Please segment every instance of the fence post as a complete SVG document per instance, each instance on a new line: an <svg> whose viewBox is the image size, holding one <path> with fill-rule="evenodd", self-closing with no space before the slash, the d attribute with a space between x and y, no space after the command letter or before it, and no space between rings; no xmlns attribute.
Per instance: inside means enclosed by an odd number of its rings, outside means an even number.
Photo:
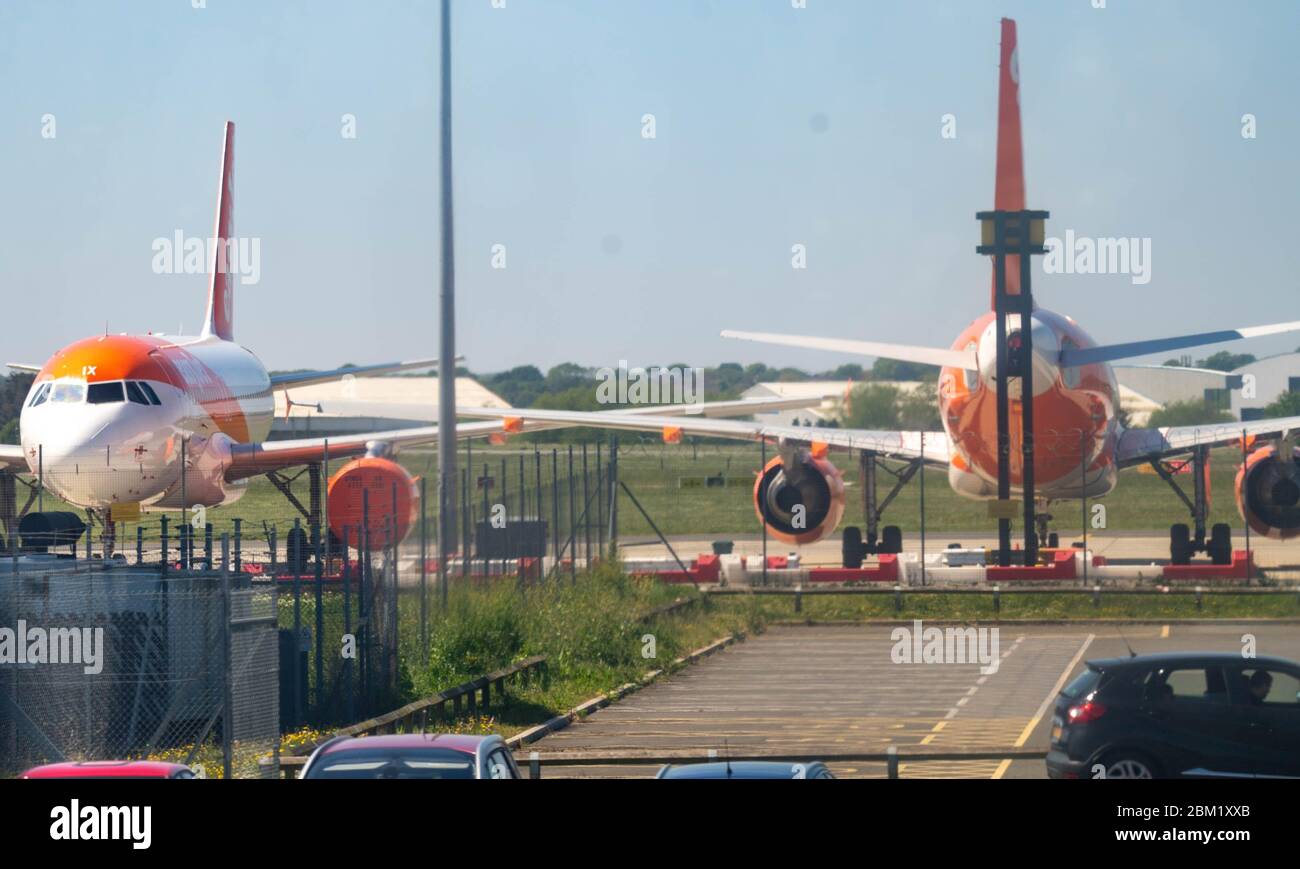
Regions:
<svg viewBox="0 0 1300 869"><path fill-rule="evenodd" d="M794 610L796 614L801 613L803 600L802 591L802 586L796 584L794 598Z"/></svg>
<svg viewBox="0 0 1300 869"><path fill-rule="evenodd" d="M234 518L233 522L234 528L234 566L235 572L242 572L242 520L239 518Z"/></svg>
<svg viewBox="0 0 1300 869"><path fill-rule="evenodd" d="M1000 586L994 584L993 591L993 609L995 614L1000 614L1001 607L1000 606Z"/></svg>
<svg viewBox="0 0 1300 869"><path fill-rule="evenodd" d="M163 575L166 575L168 571L168 551L169 547L168 534L168 518L165 514L160 517L160 541L161 549L160 570Z"/></svg>
<svg viewBox="0 0 1300 869"><path fill-rule="evenodd" d="M530 780L540 780L542 775L539 751L531 751L529 757L529 774Z"/></svg>
<svg viewBox="0 0 1300 869"><path fill-rule="evenodd" d="M889 779L894 780L899 779L899 770L898 751L896 746L891 744L886 750L887 756L887 771Z"/></svg>
<svg viewBox="0 0 1300 869"><path fill-rule="evenodd" d="M897 584L894 587L894 594L895 612L901 612L903 608L903 602L901 586Z"/></svg>
<svg viewBox="0 0 1300 869"><path fill-rule="evenodd" d="M229 781L233 772L233 663L231 577L224 564L220 579L222 598L224 652L222 732L223 778ZM228 537L223 533L223 552L228 550Z"/></svg>
<svg viewBox="0 0 1300 869"><path fill-rule="evenodd" d="M1099 608L1101 603L1100 590L1100 584L1095 584L1093 587L1092 601L1095 608Z"/></svg>

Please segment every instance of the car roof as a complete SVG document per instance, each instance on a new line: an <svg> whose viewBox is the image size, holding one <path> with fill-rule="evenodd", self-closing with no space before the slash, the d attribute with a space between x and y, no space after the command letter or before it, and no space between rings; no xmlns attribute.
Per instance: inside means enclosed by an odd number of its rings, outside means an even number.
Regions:
<svg viewBox="0 0 1300 869"><path fill-rule="evenodd" d="M1201 666L1221 666L1229 664L1237 664L1273 666L1296 668L1300 665L1288 659L1272 656L1260 656L1246 659L1240 652L1171 652L1163 653L1089 660L1085 663L1090 668L1103 671L1132 667L1147 667L1164 665Z"/></svg>
<svg viewBox="0 0 1300 869"><path fill-rule="evenodd" d="M658 777L673 779L776 779L793 778L795 763L778 761L741 761L733 762L719 761L680 765L669 765L661 769ZM820 769L825 765L820 762L802 763L805 770Z"/></svg>
<svg viewBox="0 0 1300 869"><path fill-rule="evenodd" d="M25 772L23 778L167 778L179 772L189 770L187 766L178 763L136 760L115 760L110 761L59 762L35 767Z"/></svg>
<svg viewBox="0 0 1300 869"><path fill-rule="evenodd" d="M473 755L487 742L499 741L501 737L493 735L430 734L392 734L341 738L334 742L323 747L322 754L332 754L341 751L387 749L438 748Z"/></svg>

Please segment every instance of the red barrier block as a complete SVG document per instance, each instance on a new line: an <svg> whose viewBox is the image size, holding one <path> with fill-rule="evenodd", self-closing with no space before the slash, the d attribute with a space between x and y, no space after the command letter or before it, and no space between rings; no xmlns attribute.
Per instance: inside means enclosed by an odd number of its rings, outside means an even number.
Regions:
<svg viewBox="0 0 1300 869"><path fill-rule="evenodd" d="M808 572L809 582L897 582L900 575L898 556L891 554L878 556L878 563L875 567L851 568L811 568Z"/></svg>
<svg viewBox="0 0 1300 869"><path fill-rule="evenodd" d="M694 565L697 581L703 583L718 583L720 579L720 557L712 553L700 555Z"/></svg>
<svg viewBox="0 0 1300 869"><path fill-rule="evenodd" d="M1077 579L1077 571L1074 550L1057 550L1052 552L1053 558L1052 564L1027 567L1023 566L1012 566L1008 567L990 566L986 568L986 582L1066 580Z"/></svg>
<svg viewBox="0 0 1300 869"><path fill-rule="evenodd" d="M1182 581L1247 580L1254 570L1254 553L1243 550L1234 550L1232 565L1197 564L1185 565L1166 565L1163 570L1163 578L1172 581Z"/></svg>
<svg viewBox="0 0 1300 869"><path fill-rule="evenodd" d="M787 569L789 566L789 558L785 555L769 555L767 558L767 566L769 570L776 569Z"/></svg>

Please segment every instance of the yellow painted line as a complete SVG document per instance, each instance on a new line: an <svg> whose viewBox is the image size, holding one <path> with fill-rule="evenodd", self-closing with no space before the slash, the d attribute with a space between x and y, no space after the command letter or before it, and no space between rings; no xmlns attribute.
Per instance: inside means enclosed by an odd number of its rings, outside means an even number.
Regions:
<svg viewBox="0 0 1300 869"><path fill-rule="evenodd" d="M1074 656L1067 665L1050 691L1014 744L1018 748L1023 746L1039 723L1047 710L1057 696L1072 672L1082 658L1088 647L1095 638L1095 634L1088 634ZM1012 762L1008 759L1001 762L991 778L1000 779L1005 773Z"/></svg>
<svg viewBox="0 0 1300 869"><path fill-rule="evenodd" d="M947 721L941 721L936 724L932 727L932 732L938 732L944 729L946 725Z"/></svg>
<svg viewBox="0 0 1300 869"><path fill-rule="evenodd" d="M920 745L926 745L930 744L937 734L933 734L928 735L921 740Z"/></svg>
<svg viewBox="0 0 1300 869"><path fill-rule="evenodd" d="M1163 639L1167 639L1170 634L1170 626L1166 624L1162 628L1160 637Z"/></svg>

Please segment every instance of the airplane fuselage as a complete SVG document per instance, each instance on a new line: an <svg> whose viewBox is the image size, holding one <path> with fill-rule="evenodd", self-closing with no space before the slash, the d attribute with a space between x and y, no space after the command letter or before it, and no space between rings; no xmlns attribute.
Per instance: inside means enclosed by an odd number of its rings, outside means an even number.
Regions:
<svg viewBox="0 0 1300 869"><path fill-rule="evenodd" d="M1106 495L1115 487L1119 474L1114 451L1121 429L1118 421L1119 391L1113 371L1105 362L1063 369L1057 362L1063 349L1094 347L1096 343L1070 318L1040 309L1032 314L1035 494L1041 500L1074 499ZM995 314L989 312L972 323L956 340L951 349L976 351L979 368L976 372L944 367L938 382L940 416L953 448L948 480L957 493L975 499L995 499L998 493L997 350ZM1023 495L1022 412L1021 379L1010 380L1010 427L1009 462L1013 498ZM1013 315L1008 322L1009 344L1015 346L1021 318Z"/></svg>
<svg viewBox="0 0 1300 869"><path fill-rule="evenodd" d="M213 337L104 335L78 341L57 352L39 371L20 415L21 441L29 470L60 498L83 507L102 509L130 501L157 508L181 508L181 454L184 441L186 505L214 506L239 499L245 486L225 483L223 475L231 444L263 441L269 432L274 408L269 374L256 356L236 343Z"/></svg>

